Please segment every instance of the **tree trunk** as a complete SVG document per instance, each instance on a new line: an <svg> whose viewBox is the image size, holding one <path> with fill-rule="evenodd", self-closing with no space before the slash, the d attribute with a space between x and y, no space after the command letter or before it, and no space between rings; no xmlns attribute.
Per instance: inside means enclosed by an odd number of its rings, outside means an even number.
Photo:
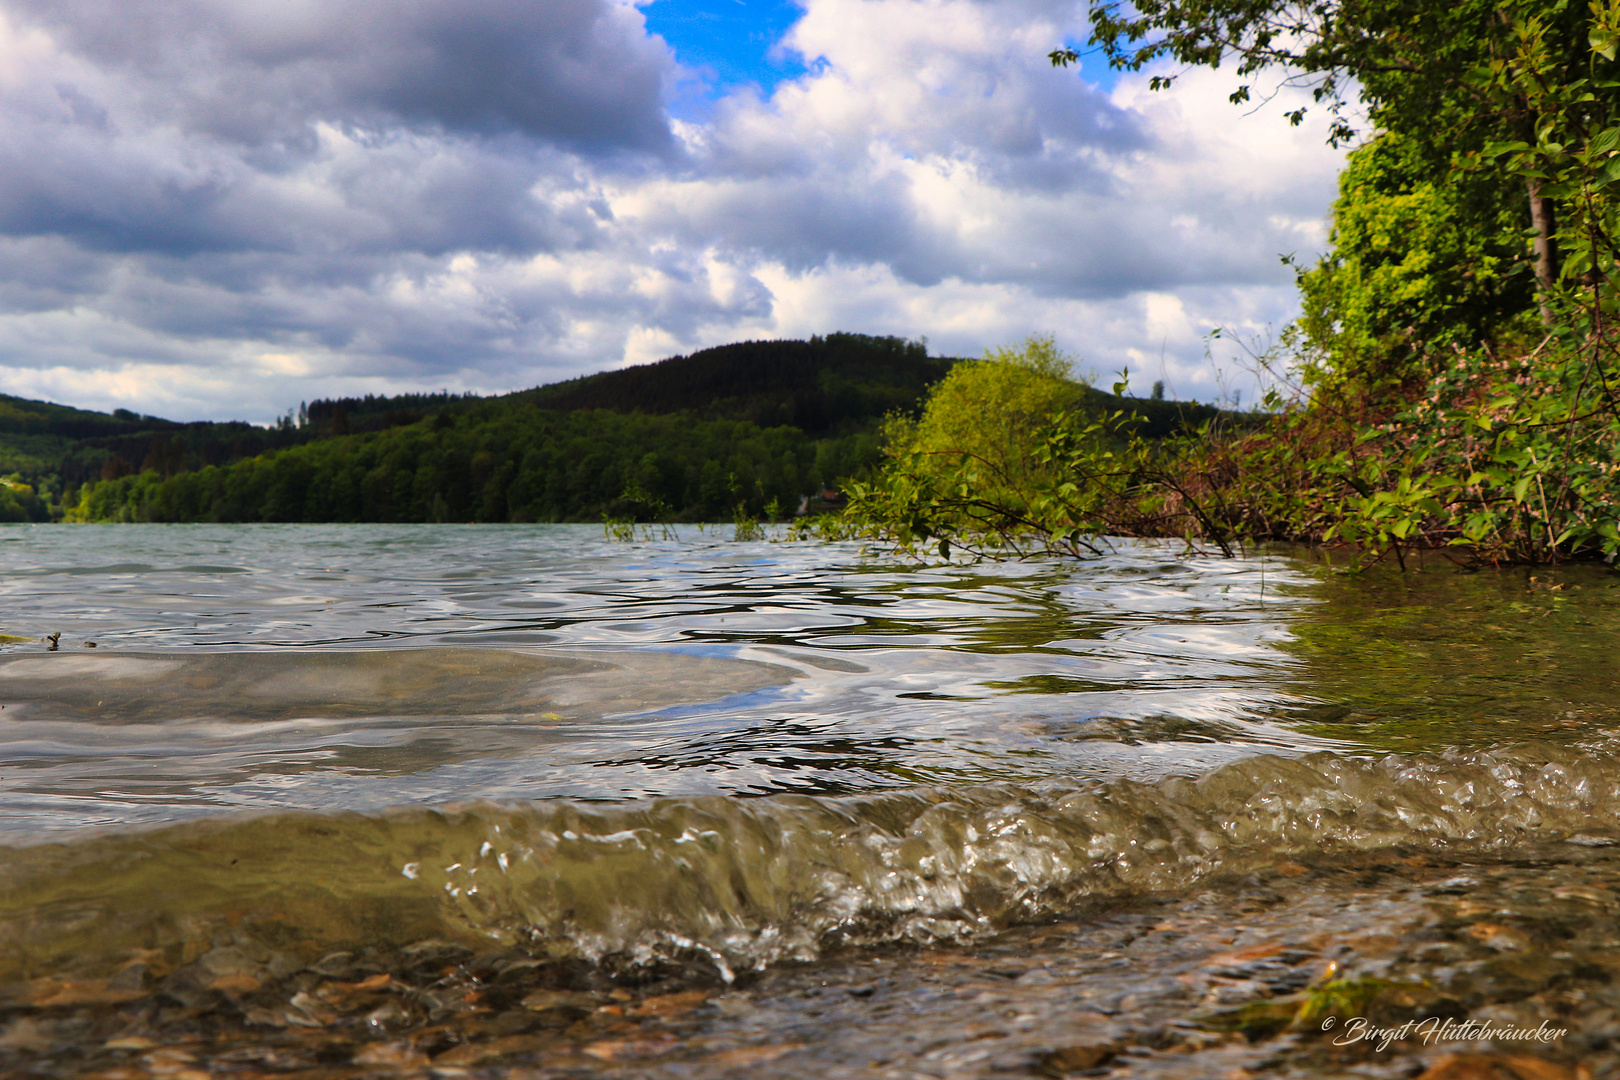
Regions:
<svg viewBox="0 0 1620 1080"><path fill-rule="evenodd" d="M1552 292L1558 277L1558 256L1554 235L1556 226L1554 205L1551 199L1541 195L1541 180L1531 177L1527 182L1532 226L1535 234L1533 243L1539 305L1543 323L1550 328L1554 325L1554 315L1551 304Z"/></svg>

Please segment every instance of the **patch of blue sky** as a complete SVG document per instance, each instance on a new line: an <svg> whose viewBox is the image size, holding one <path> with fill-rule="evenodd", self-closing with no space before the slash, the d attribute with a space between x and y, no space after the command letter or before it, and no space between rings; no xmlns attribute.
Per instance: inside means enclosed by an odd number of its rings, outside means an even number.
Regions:
<svg viewBox="0 0 1620 1080"><path fill-rule="evenodd" d="M672 48L679 63L698 72L703 84L688 104L700 106L747 84L757 86L762 96L769 96L779 83L799 77L807 71L802 57L779 44L804 11L794 0L652 0L641 8L649 31L661 36Z"/></svg>
<svg viewBox="0 0 1620 1080"><path fill-rule="evenodd" d="M810 70L802 56L780 43L804 11L800 0L649 0L641 6L648 31L662 37L673 50L678 61L698 74L698 84L682 87L673 105L675 114L695 119L705 113L709 104L743 86L755 85L763 98L769 96L781 82L796 79ZM1106 93L1114 87L1120 73L1110 68L1101 49L1078 38L1063 43L1081 53L1078 76Z"/></svg>
<svg viewBox="0 0 1620 1080"><path fill-rule="evenodd" d="M1112 90L1122 73L1110 66L1101 47L1087 42L1083 37L1064 41L1063 45L1074 50L1081 55L1078 65L1070 65L1071 72L1078 66L1080 78L1105 93Z"/></svg>

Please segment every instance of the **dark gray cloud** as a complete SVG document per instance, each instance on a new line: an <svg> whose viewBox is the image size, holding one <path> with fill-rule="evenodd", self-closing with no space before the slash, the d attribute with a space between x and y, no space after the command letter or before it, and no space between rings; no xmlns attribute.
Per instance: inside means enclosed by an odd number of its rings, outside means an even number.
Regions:
<svg viewBox="0 0 1620 1080"><path fill-rule="evenodd" d="M7 6L26 25L38 26L102 69L131 77L147 109L213 135L251 144L297 136L312 118L354 122L366 126L399 122L465 133L518 132L537 139L598 152L613 149L661 151L670 139L661 90L673 67L667 51L645 35L635 10L607 0L370 0L366 3L230 0L10 0ZM81 95L81 107L92 115L106 106Z"/></svg>
<svg viewBox="0 0 1620 1080"><path fill-rule="evenodd" d="M154 146L149 132L110 136L47 124L17 124L0 117L0 235L62 235L100 252L190 254L252 250L306 256L334 253L413 252L432 255L467 249L515 253L588 247L596 243L605 210L591 180L575 176L567 159L543 147L505 147L480 140L425 140L403 131L359 138L329 128L296 168L264 170L205 141L172 147Z"/></svg>
<svg viewBox="0 0 1620 1080"><path fill-rule="evenodd" d="M518 253L592 246L602 217L588 205L595 179L579 162L667 155L673 147L660 89L674 62L657 41L646 37L635 9L607 0L381 0L371 3L257 3L252 0L8 1L0 9L12 22L11 46L34 30L48 35L56 54L32 59L54 79L0 85L0 236L64 236L98 252L183 254L269 250L287 254L482 251Z"/></svg>

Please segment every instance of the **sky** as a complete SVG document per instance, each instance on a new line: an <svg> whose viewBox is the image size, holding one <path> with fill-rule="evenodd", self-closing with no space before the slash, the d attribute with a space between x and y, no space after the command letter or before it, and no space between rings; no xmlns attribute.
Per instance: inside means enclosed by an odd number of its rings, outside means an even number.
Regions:
<svg viewBox="0 0 1620 1080"><path fill-rule="evenodd" d="M1289 88L1242 108L1227 103L1232 77L1203 69L1182 73L1170 91L1149 92L1150 71L1117 74L1090 56L1077 69L1053 70L1045 54L1086 36L1084 4L1027 0L0 0L0 392L104 410L119 408L176 419L269 421L314 398L440 390L498 393L736 342L847 331L925 339L932 354L970 356L1046 333L1105 387L1127 366L1138 390L1161 378L1172 397L1208 400L1254 390L1238 341L1264 345L1297 311L1287 254L1309 262L1322 251L1341 153L1327 149L1318 116L1292 128L1282 116L1306 96Z"/></svg>

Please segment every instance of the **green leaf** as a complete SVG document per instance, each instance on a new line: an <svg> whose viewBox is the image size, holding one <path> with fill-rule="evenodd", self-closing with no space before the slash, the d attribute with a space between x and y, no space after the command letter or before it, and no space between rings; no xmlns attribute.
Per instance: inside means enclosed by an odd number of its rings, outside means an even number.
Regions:
<svg viewBox="0 0 1620 1080"><path fill-rule="evenodd" d="M1620 127L1611 127L1598 133L1589 143L1587 148L1588 152L1595 155L1608 153L1620 147Z"/></svg>

